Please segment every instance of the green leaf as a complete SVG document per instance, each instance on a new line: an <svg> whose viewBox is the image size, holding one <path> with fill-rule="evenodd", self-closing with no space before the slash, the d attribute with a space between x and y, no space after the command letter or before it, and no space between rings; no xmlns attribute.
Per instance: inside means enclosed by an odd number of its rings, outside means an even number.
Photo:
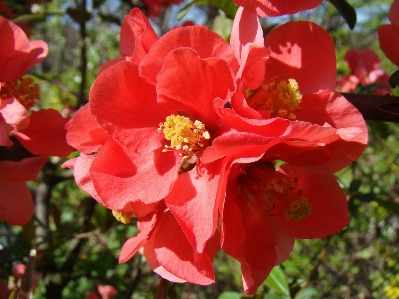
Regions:
<svg viewBox="0 0 399 299"><path fill-rule="evenodd" d="M392 201L387 200L383 200L376 198L374 198L374 201L380 206L386 209L390 212L394 213L395 215L399 216L399 205L396 203Z"/></svg>
<svg viewBox="0 0 399 299"><path fill-rule="evenodd" d="M236 13L239 7L230 0L206 0L204 1L199 1L196 3L208 3L220 9L225 13L228 18L234 19Z"/></svg>
<svg viewBox="0 0 399 299"><path fill-rule="evenodd" d="M290 297L289 287L287 281L286 277L283 271L280 266L275 266L268 277L265 282L266 285L277 292L278 293Z"/></svg>
<svg viewBox="0 0 399 299"><path fill-rule="evenodd" d="M397 87L392 89L392 93L390 93L394 96L398 96L399 98L399 86Z"/></svg>
<svg viewBox="0 0 399 299"><path fill-rule="evenodd" d="M14 289L14 290L11 294L8 299L14 299L16 291L16 289Z"/></svg>
<svg viewBox="0 0 399 299"><path fill-rule="evenodd" d="M353 29L356 24L357 18L356 12L354 8L348 3L344 0L330 0L329 2L334 5L334 6L345 20L348 25L350 29Z"/></svg>
<svg viewBox="0 0 399 299"><path fill-rule="evenodd" d="M232 20L221 15L217 15L219 16L215 17L212 28L212 30L222 37L223 38L228 41L230 37L232 28L233 22Z"/></svg>
<svg viewBox="0 0 399 299"><path fill-rule="evenodd" d="M276 295L266 294L265 294L263 298L264 299L284 299L286 298L284 295L284 297Z"/></svg>
<svg viewBox="0 0 399 299"><path fill-rule="evenodd" d="M229 292L224 292L220 294L217 298L218 299L239 299L241 298L241 294L237 292L227 291Z"/></svg>
<svg viewBox="0 0 399 299"><path fill-rule="evenodd" d="M313 298L313 297L318 295L318 290L312 287L308 287L304 289L303 289L296 294L295 299L309 299Z"/></svg>
<svg viewBox="0 0 399 299"><path fill-rule="evenodd" d="M190 2L181 9L178 11L177 15L177 19L180 20L191 10L195 3L195 1L192 1Z"/></svg>

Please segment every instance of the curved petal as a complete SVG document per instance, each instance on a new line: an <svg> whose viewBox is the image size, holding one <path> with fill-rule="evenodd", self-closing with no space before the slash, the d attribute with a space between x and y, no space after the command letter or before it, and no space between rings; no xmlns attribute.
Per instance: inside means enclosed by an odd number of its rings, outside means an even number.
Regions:
<svg viewBox="0 0 399 299"><path fill-rule="evenodd" d="M215 232L218 218L218 212L220 203L217 200L217 196L219 181L224 165L223 161L219 161L214 163L206 164L198 163L194 169L180 175L174 184L170 193L164 198L165 202L179 224L192 247L199 252L203 252L207 242Z"/></svg>
<svg viewBox="0 0 399 299"><path fill-rule="evenodd" d="M188 242L178 223L170 212L165 212L150 238L154 238L154 249L157 260L167 271L179 278L195 284L206 285L213 283L215 278L212 266L212 261L207 251L199 253L194 250ZM171 232L173 232L173 237L169 237Z"/></svg>
<svg viewBox="0 0 399 299"><path fill-rule="evenodd" d="M42 41L35 41L29 42L27 37L23 30L12 22L0 16L0 32L2 33L0 37L0 42L2 46L0 48L0 68L2 71L0 74L0 82L12 81L21 77L34 65L42 61L47 54L48 49L46 43Z"/></svg>
<svg viewBox="0 0 399 299"><path fill-rule="evenodd" d="M340 231L349 223L348 206L346 197L335 178L332 174L323 174L311 172L302 168L298 168L287 165L283 165L277 171L287 174L290 178L298 178L297 189L302 191L302 196L306 197L312 209L311 215L299 221L294 219L288 220L284 215L284 210L287 208L282 205L280 201L275 201L275 207L273 211L273 220L274 224L286 233L295 238L322 238Z"/></svg>
<svg viewBox="0 0 399 299"><path fill-rule="evenodd" d="M48 157L44 156L33 157L25 158L20 161L16 162L12 161L0 161L0 178L6 180L16 182L36 181L38 175L44 164L48 161Z"/></svg>
<svg viewBox="0 0 399 299"><path fill-rule="evenodd" d="M159 123L165 120L168 115L173 114L170 110L162 108L156 101L156 95L154 86L146 82L139 77L138 72L137 65L130 62L121 62L105 70L99 75L91 89L90 96L90 110L98 122L105 130L108 134L112 136L132 152L148 153L160 147L163 143L164 137L162 133L158 132Z"/></svg>
<svg viewBox="0 0 399 299"><path fill-rule="evenodd" d="M232 73L225 61L217 58L213 58L201 59L199 55L193 50L188 48L180 48L169 53L165 59L164 64L157 78L156 88L158 96L158 101L166 104L170 99L179 102L176 106L176 111L180 110L188 114L192 118L199 120L205 124L211 130L217 126L219 119L215 111L213 104L215 99L219 98L227 101L231 96L235 89L235 85ZM189 111L184 111L186 106ZM185 105L181 108L181 104Z"/></svg>
<svg viewBox="0 0 399 299"><path fill-rule="evenodd" d="M301 109L297 114L297 119L305 121L322 126L328 125L337 129L337 133L340 139L327 145L329 146L334 156L331 160L325 164L320 164L319 169L323 169L335 172L347 166L352 162L360 157L364 150L368 141L367 126L360 112L340 94L333 91L326 90L312 95L304 96L301 105ZM320 142L324 142L321 138Z"/></svg>
<svg viewBox="0 0 399 299"><path fill-rule="evenodd" d="M399 17L398 19L399 13L399 2L398 0L394 0L389 11L388 16L389 19L392 25L399 27Z"/></svg>
<svg viewBox="0 0 399 299"><path fill-rule="evenodd" d="M180 165L176 164L177 154L170 152L163 153L161 149L145 154L137 154L132 157L128 157L120 145L111 139L109 139L94 160L90 169L90 175L92 179L94 187L105 204L105 206L113 210L122 211L127 204L136 202L138 200L145 204L150 204L158 202L166 196L169 192L170 187L177 178Z"/></svg>
<svg viewBox="0 0 399 299"><path fill-rule="evenodd" d="M217 34L202 26L189 26L173 29L167 33L154 44L147 55L140 64L140 75L146 80L150 82L156 83L158 74L162 68L165 58L172 50L184 47L192 48L203 59L211 57L216 57L225 60L233 71L235 73L238 69L238 63L232 52L229 44Z"/></svg>
<svg viewBox="0 0 399 299"><path fill-rule="evenodd" d="M88 154L94 152L99 151L105 142L110 137L102 127L98 123L94 117L91 113L89 109L89 104L87 104L80 109L73 115L69 121L66 126L67 131L66 139L67 143L75 148L81 152Z"/></svg>
<svg viewBox="0 0 399 299"><path fill-rule="evenodd" d="M128 261L147 241L160 216L159 209L158 210L138 219L137 223L139 230L140 228L140 233L136 236L127 240L122 247L119 257L119 263L124 263Z"/></svg>
<svg viewBox="0 0 399 299"><path fill-rule="evenodd" d="M240 68L235 76L238 78L243 78L243 80L250 89L256 89L263 83L265 74L265 62L270 53L270 52L264 45L263 32L257 15L254 11L241 8L239 8L234 19L230 43L235 56L239 62Z"/></svg>
<svg viewBox="0 0 399 299"><path fill-rule="evenodd" d="M287 14L294 14L300 11L307 10L315 7L321 4L323 0L299 0L295 1L285 0L232 0L238 5L247 8L251 9L255 9L259 16L264 17L280 16Z"/></svg>
<svg viewBox="0 0 399 299"><path fill-rule="evenodd" d="M142 59L149 51L152 46L158 38L156 34L148 20L142 12L137 8L135 8L130 11L129 15L124 17L124 21L121 27L120 37L120 52L123 56L127 56L132 57L132 62L139 63Z"/></svg>
<svg viewBox="0 0 399 299"><path fill-rule="evenodd" d="M399 66L399 47L398 43L391 42L394 40L398 40L399 38L399 25L396 26L396 28L392 25L383 25L378 28L378 34L380 46L381 49L387 57L389 59L398 66Z"/></svg>
<svg viewBox="0 0 399 299"><path fill-rule="evenodd" d="M14 98L10 98L6 99L0 99L0 113L7 124L11 126L16 130L22 130L28 127L30 122L26 108L22 105Z"/></svg>
<svg viewBox="0 0 399 299"><path fill-rule="evenodd" d="M266 63L266 83L274 76L284 75L297 81L301 94L309 94L326 89L334 89L336 82L336 60L334 42L327 32L319 26L310 22L303 21L301 22L288 22L278 27L269 34L265 41L265 45L270 48L271 54Z"/></svg>
<svg viewBox="0 0 399 299"><path fill-rule="evenodd" d="M74 149L66 143L66 134L67 132L64 127L67 122L67 119L63 118L59 112L53 109L41 109L41 110L33 112L30 117L30 124L28 128L18 131L13 130L13 134L27 150L36 155L53 156L57 156L64 157L70 154Z"/></svg>
<svg viewBox="0 0 399 299"><path fill-rule="evenodd" d="M12 225L23 225L27 224L30 220L32 216L34 208L33 199L29 189L25 182L11 182L0 178L1 201L0 199L0 219L3 219L7 222Z"/></svg>
<svg viewBox="0 0 399 299"><path fill-rule="evenodd" d="M13 129L13 127L6 123L3 117L0 114L0 146L4 146L11 147L13 144L9 137L10 133Z"/></svg>
<svg viewBox="0 0 399 299"><path fill-rule="evenodd" d="M227 190L226 199L224 204L222 218L222 247L223 251L235 258L241 263L242 276L244 289L246 294L253 294L256 290L266 279L276 262L277 255L275 249L276 243L274 239L273 230L266 215L258 210L249 207L247 200L244 193L244 189L237 186L237 179L230 181Z"/></svg>

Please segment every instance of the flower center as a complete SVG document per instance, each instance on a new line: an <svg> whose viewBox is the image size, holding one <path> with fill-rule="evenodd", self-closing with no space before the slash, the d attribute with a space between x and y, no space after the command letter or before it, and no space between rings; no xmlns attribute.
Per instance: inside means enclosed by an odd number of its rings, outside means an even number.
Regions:
<svg viewBox="0 0 399 299"><path fill-rule="evenodd" d="M34 80L31 78L21 78L14 81L0 82L0 99L6 99L12 97L18 100L19 103L24 106L27 110L35 105L36 100L40 100L40 90L38 85L34 84Z"/></svg>
<svg viewBox="0 0 399 299"><path fill-rule="evenodd" d="M283 76L276 76L272 78L268 84L264 84L258 89L250 92L247 96L247 101L249 106L254 109L261 112L266 112L270 114L270 117L283 117L295 120L296 118L296 112L300 110L299 105L302 99L302 95L299 90L298 84L295 79L287 79Z"/></svg>
<svg viewBox="0 0 399 299"><path fill-rule="evenodd" d="M190 164L195 164L198 160L204 150L210 143L211 137L204 124L197 120L193 121L189 118L179 115L169 115L164 123L160 123L158 130L159 132L163 132L166 140L170 141L170 145L165 145L163 152L174 150L180 151L182 156L182 160Z"/></svg>
<svg viewBox="0 0 399 299"><path fill-rule="evenodd" d="M272 163L258 162L255 163L249 164L245 171L246 174L240 176L240 181L246 191L247 198L250 200L254 199L263 211L270 216L273 216L273 211L275 207L274 200L278 200L280 204L284 207L284 216L289 220L293 219L299 221L310 216L312 212L312 208L306 197L302 196L302 191L297 188L298 178L292 178L282 173L276 171Z"/></svg>

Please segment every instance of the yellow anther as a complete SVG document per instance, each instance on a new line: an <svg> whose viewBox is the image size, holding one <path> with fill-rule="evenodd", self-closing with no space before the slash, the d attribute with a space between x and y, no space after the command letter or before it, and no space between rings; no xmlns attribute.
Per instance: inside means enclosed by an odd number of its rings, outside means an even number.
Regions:
<svg viewBox="0 0 399 299"><path fill-rule="evenodd" d="M285 209L284 213L285 217L289 220L291 219L295 219L296 221L300 221L304 218L306 218L310 216L312 212L312 208L310 204L308 203L308 199L305 197L301 197L300 199L295 201L290 204L288 209Z"/></svg>
<svg viewBox="0 0 399 299"><path fill-rule="evenodd" d="M112 210L112 213L115 218L120 222L124 224L129 224L131 222L130 220L133 214L134 213L127 213L121 212L114 210Z"/></svg>
<svg viewBox="0 0 399 299"><path fill-rule="evenodd" d="M293 120L296 119L295 112L299 111L299 105L302 99L302 95L299 90L298 84L296 80L291 78L287 80L282 76L272 77L270 82L261 86L258 90L253 91L248 94L247 101L250 107L256 110L269 112L271 117L286 117Z"/></svg>
<svg viewBox="0 0 399 299"><path fill-rule="evenodd" d="M181 151L182 159L188 163L195 164L206 146L210 144L211 135L206 129L205 125L200 121L197 120L193 121L190 118L179 115L171 115L167 117L165 122L160 124L158 130L165 135L165 140L170 141L170 146L166 144L163 152L171 150Z"/></svg>
<svg viewBox="0 0 399 299"><path fill-rule="evenodd" d="M9 81L0 83L0 99L6 99L12 97L18 100L18 102L22 105L27 109L28 109L34 106L36 101L40 99L40 90L38 85L34 84L34 80L31 78L21 78L14 81Z"/></svg>

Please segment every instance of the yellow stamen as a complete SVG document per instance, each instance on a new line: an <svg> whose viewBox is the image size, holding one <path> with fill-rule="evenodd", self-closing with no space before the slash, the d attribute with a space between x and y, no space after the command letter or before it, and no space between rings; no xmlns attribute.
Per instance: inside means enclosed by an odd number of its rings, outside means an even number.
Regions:
<svg viewBox="0 0 399 299"><path fill-rule="evenodd" d="M134 213L127 213L121 212L114 210L112 210L112 213L115 218L120 222L124 224L129 224L131 222L130 220L133 214Z"/></svg>
<svg viewBox="0 0 399 299"><path fill-rule="evenodd" d="M209 145L211 137L209 132L206 129L204 124L197 120L193 122L190 118L179 115L171 115L167 117L165 122L160 124L158 130L164 134L167 141L170 141L170 145L165 145L163 152L166 152L172 150L176 150L181 151L182 159L188 163L195 164L206 146Z"/></svg>
<svg viewBox="0 0 399 299"><path fill-rule="evenodd" d="M297 115L294 113L300 110L299 105L302 99L302 94L300 93L298 84L296 80L291 78L287 80L282 76L278 76L272 78L268 84L263 84L258 90L252 91L248 94L247 99L248 105L254 109L260 111L267 111L270 115L270 117L283 117L295 120Z"/></svg>
<svg viewBox="0 0 399 299"><path fill-rule="evenodd" d="M40 90L38 85L34 84L34 80L31 78L21 78L14 81L9 81L0 83L0 99L6 99L12 97L16 98L20 104L24 106L27 110L35 105L36 100L40 100Z"/></svg>

